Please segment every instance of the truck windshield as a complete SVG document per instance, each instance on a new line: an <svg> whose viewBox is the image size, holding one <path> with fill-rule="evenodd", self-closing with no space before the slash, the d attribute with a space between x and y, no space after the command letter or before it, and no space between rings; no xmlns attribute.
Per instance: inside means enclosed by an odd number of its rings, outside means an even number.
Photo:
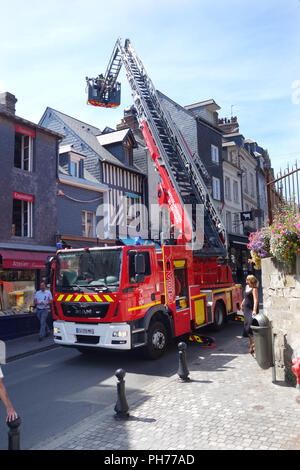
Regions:
<svg viewBox="0 0 300 470"><path fill-rule="evenodd" d="M120 278L122 253L121 249L106 250L82 251L77 252L59 253L57 258L56 281L55 279L56 290L63 288L63 290L86 289L92 290L103 289L114 291L118 290L120 282Z"/></svg>

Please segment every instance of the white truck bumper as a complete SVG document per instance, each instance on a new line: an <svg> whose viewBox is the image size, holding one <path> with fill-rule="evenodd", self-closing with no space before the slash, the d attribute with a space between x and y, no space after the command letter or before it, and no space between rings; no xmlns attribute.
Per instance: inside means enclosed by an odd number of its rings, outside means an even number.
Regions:
<svg viewBox="0 0 300 470"><path fill-rule="evenodd" d="M131 336L130 325L126 323L96 324L79 323L62 321L58 320L53 323L54 333L54 342L63 346L102 348L124 350L131 350Z"/></svg>

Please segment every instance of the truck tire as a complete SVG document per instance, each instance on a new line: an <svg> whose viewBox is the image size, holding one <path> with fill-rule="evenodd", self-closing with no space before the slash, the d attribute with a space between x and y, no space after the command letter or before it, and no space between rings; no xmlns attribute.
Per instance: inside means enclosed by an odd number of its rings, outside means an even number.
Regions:
<svg viewBox="0 0 300 470"><path fill-rule="evenodd" d="M221 302L217 302L214 309L214 329L217 331L219 331L223 329L225 325L226 315L225 309L222 303Z"/></svg>
<svg viewBox="0 0 300 470"><path fill-rule="evenodd" d="M163 355L166 350L167 344L167 332L166 328L162 322L158 321L153 321L150 325L148 330L147 337L147 343L144 349L144 354L146 358L154 360L159 358Z"/></svg>

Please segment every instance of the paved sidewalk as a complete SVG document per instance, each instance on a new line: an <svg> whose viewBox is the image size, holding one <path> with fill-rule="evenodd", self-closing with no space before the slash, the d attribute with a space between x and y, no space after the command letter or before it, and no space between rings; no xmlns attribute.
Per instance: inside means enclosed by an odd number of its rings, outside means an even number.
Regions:
<svg viewBox="0 0 300 470"><path fill-rule="evenodd" d="M45 338L41 341L39 341L39 333L34 334L26 336L6 341L5 340L6 354L6 362L8 362L30 355L53 348L57 347L53 340L53 336L52 333L49 337Z"/></svg>
<svg viewBox="0 0 300 470"><path fill-rule="evenodd" d="M170 378L157 377L141 398L141 392L131 395L128 401L130 417L127 421L115 421L114 416L114 407L118 393L112 399L112 406L90 417L54 438L42 443L33 449L47 449L122 450L227 450L300 450L300 392L294 388L280 383L272 384L272 369L262 370L256 361L248 352L248 340L240 337L233 337L225 346L212 349L200 349L196 343L189 343L187 355L191 381L187 383L181 383L176 374ZM125 376L126 388L130 386Z"/></svg>

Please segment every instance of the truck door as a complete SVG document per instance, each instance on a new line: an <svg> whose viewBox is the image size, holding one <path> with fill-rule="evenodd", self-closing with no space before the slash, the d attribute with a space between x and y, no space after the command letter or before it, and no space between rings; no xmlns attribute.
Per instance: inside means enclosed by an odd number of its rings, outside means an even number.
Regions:
<svg viewBox="0 0 300 470"><path fill-rule="evenodd" d="M180 260L174 260L173 263L174 274L175 292L175 304L176 308L175 313L175 335L178 336L186 333L190 331L190 305L188 284L187 267L187 260L184 259Z"/></svg>
<svg viewBox="0 0 300 470"><path fill-rule="evenodd" d="M156 293L155 278L152 272L151 259L150 252L146 250L133 250L129 252L128 265L128 274L129 286L134 287L134 295L130 297L131 299L131 305L128 307L133 316L142 316L141 313L145 313L148 308L157 301L155 291ZM137 255L144 257L144 271L141 275L139 282L137 282L136 264L135 259ZM145 307L145 312L143 308L143 307Z"/></svg>

